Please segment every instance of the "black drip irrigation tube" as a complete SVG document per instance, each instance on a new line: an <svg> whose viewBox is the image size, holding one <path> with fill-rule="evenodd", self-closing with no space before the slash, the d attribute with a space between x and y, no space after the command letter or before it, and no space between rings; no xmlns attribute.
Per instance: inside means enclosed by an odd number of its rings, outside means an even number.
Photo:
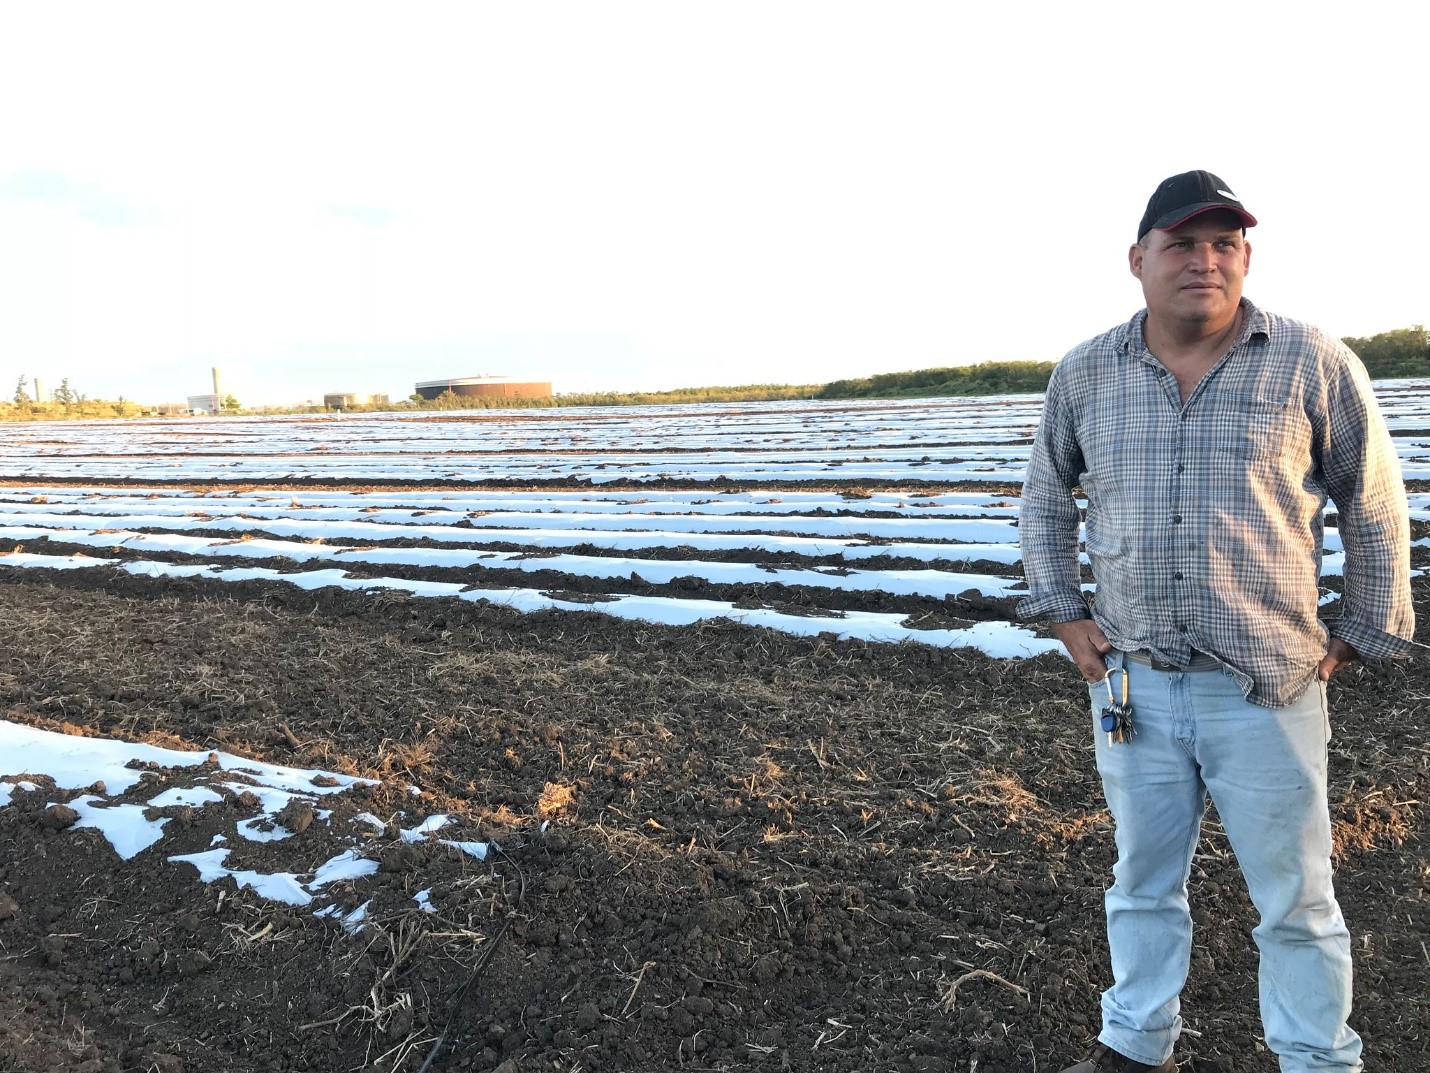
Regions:
<svg viewBox="0 0 1430 1073"><path fill-rule="evenodd" d="M472 986L480 977L504 938L512 919L523 906L526 888L526 878L519 866L495 843L491 843L494 853L510 866L517 876L518 884L516 904L507 915L450 1001L445 1024L419 1069L417 1073L427 1073L439 1055Z"/></svg>

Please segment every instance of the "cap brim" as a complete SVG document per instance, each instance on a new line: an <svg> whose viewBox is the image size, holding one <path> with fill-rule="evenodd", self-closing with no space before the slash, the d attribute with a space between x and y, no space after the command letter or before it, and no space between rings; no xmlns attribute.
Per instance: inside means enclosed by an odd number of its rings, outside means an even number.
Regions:
<svg viewBox="0 0 1430 1073"><path fill-rule="evenodd" d="M1210 202L1181 207L1173 213L1167 214L1155 221L1147 231L1160 230L1165 231L1174 229L1196 217L1212 211L1227 211L1239 217L1243 227L1255 227L1258 221L1253 215L1240 207L1220 202Z"/></svg>

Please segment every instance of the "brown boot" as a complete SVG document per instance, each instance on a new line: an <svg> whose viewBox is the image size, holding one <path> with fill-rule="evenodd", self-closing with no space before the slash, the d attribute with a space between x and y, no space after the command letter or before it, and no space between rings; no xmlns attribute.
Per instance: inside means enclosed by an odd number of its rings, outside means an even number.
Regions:
<svg viewBox="0 0 1430 1073"><path fill-rule="evenodd" d="M1139 1062L1125 1056L1103 1044L1098 1043L1091 1057L1064 1069L1061 1073L1176 1073L1176 1063L1174 1057L1169 1057L1160 1064L1154 1065Z"/></svg>

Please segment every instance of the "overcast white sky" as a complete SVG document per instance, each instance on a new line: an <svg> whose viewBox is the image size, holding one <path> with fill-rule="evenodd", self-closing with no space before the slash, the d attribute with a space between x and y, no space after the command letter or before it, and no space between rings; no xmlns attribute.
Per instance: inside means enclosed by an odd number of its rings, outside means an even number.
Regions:
<svg viewBox="0 0 1430 1073"><path fill-rule="evenodd" d="M1359 336L1430 321L1430 213L1426 213L1424 44L1430 21L1423 3L1244 3L1218 9L1144 3L684 2L481 3L0 3L0 397L21 373L99 397L162 401L208 390L210 365L244 404L294 402L334 390L408 395L415 380L487 373L553 381L557 392L759 382L815 382L876 372L998 359L1052 359L1140 307L1125 255L1150 191L1167 174L1203 166L1221 175L1260 218L1247 294L1267 308Z"/></svg>

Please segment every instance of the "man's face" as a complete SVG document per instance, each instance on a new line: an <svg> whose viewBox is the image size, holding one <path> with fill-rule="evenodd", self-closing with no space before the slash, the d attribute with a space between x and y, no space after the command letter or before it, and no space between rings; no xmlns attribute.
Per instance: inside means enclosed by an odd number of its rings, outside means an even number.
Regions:
<svg viewBox="0 0 1430 1073"><path fill-rule="evenodd" d="M1252 250L1244 235L1240 219L1230 212L1207 212L1170 231L1153 230L1129 251L1130 270L1141 282L1150 317L1215 330L1229 324L1236 315Z"/></svg>

